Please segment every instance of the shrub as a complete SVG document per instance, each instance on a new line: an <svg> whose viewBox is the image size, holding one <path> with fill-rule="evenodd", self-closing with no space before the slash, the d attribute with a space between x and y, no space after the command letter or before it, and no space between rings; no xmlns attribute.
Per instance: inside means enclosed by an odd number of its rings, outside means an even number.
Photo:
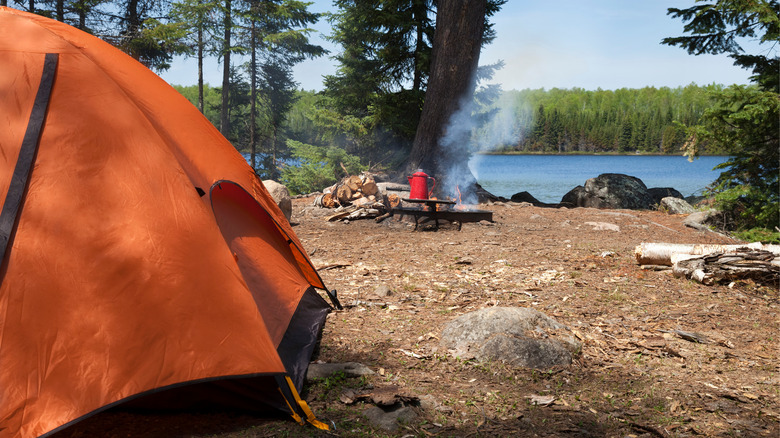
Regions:
<svg viewBox="0 0 780 438"><path fill-rule="evenodd" d="M281 180L292 194L303 194L321 190L332 185L340 179L345 170L350 174L356 174L366 169L357 157L349 154L342 149L331 146L318 146L307 144L292 140L288 140L287 144L292 152L292 156L297 163L296 165L286 165L281 170Z"/></svg>

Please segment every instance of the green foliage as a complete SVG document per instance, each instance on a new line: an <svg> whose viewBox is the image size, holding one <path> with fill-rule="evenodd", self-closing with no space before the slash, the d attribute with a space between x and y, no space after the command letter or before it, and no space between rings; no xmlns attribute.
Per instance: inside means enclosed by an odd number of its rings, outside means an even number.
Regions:
<svg viewBox="0 0 780 438"><path fill-rule="evenodd" d="M692 84L685 87L628 89L587 91L579 88L567 89L508 91L500 99L501 106L514 101L510 107L516 108L513 120L520 141L503 150L510 151L554 153L596 153L607 152L630 153L677 153L686 141L685 130L678 122L695 123L710 104L709 90L717 90L722 87L715 85L700 87ZM715 143L701 145L703 154L720 154L726 152Z"/></svg>
<svg viewBox="0 0 780 438"><path fill-rule="evenodd" d="M710 144L718 145L728 151L732 158L716 168L724 170L712 188L717 206L731 220L730 227L737 230L760 228L773 229L780 225L780 93L780 63L776 54L776 45L780 35L780 2L773 0L698 0L696 6L683 10L671 8L668 13L687 22L683 30L691 35L664 39L663 43L682 47L693 55L727 53L735 60L735 64L753 70L752 80L759 86L734 86L711 92L712 104L703 114L699 125L689 126L689 139L685 146L685 154L691 159L700 153L702 145ZM739 43L739 38L749 38L772 45L758 54L745 53Z"/></svg>
<svg viewBox="0 0 780 438"><path fill-rule="evenodd" d="M343 173L342 166L346 169L349 174L356 174L365 170L358 157L348 154L342 149L335 147L321 147L290 140L287 143L298 165L287 165L281 169L281 180L293 194L309 193L320 190L333 184L339 180Z"/></svg>
<svg viewBox="0 0 780 438"><path fill-rule="evenodd" d="M156 19L150 18L145 21L142 28L137 32L136 36L127 40L123 49L136 58L148 67L157 71L168 70L173 55L187 53L191 50L182 41L187 33L186 28L180 23L163 23Z"/></svg>
<svg viewBox="0 0 780 438"><path fill-rule="evenodd" d="M170 13L170 23L179 26L184 32L179 42L187 48L182 53L189 56L204 56L208 54L218 54L219 48L215 43L215 38L219 32L219 24L216 19L220 5L214 0L180 0L172 3Z"/></svg>
<svg viewBox="0 0 780 438"><path fill-rule="evenodd" d="M754 228L735 232L732 234L737 238L747 242L761 242L765 244L780 244L780 231L774 231L764 228Z"/></svg>
<svg viewBox="0 0 780 438"><path fill-rule="evenodd" d="M204 116L216 126L218 125L220 116L219 112L219 108L221 104L221 90L218 88L212 87L208 84L204 84ZM198 102L198 85L187 86L175 85L173 87L181 94L190 101L193 105L197 106Z"/></svg>
<svg viewBox="0 0 780 438"><path fill-rule="evenodd" d="M328 109L319 113L319 118L329 129L334 140L350 151L372 161L386 161L398 151L408 151L411 147L422 111L429 74L436 17L437 2L433 0L334 0L338 11L330 15L333 32L329 39L343 48L333 57L338 63L337 73L325 77L325 96L328 100ZM496 13L505 0L488 0L486 11L488 18ZM488 44L496 36L489 21L483 32L482 45Z"/></svg>
<svg viewBox="0 0 780 438"><path fill-rule="evenodd" d="M780 38L780 2L773 0L697 0L695 6L686 9L668 8L668 14L687 22L683 30L690 35L665 38L661 43L684 48L691 55L728 53L731 58L735 60L734 64L754 71L751 79L765 89L777 92L780 85L780 61L776 55L776 51L769 47L767 51L757 54L746 53L740 45L740 39L749 39L775 46ZM775 56L770 55L775 51Z"/></svg>
<svg viewBox="0 0 780 438"><path fill-rule="evenodd" d="M740 229L759 227L771 228L780 225L780 94L768 91L761 91L754 87L735 85L717 93L716 104L705 111L700 125L691 128L692 140L688 143L686 153L691 158L697 154L697 145L707 141L722 144L730 148L732 157L716 169L724 169L713 188L717 207L733 216L735 228Z"/></svg>
<svg viewBox="0 0 780 438"><path fill-rule="evenodd" d="M251 55L251 61L245 66L252 88L252 115L259 116L263 126L259 129L251 130L249 142L253 163L258 136L262 141L261 149L266 151L270 160L265 167L272 179L278 178L275 162L284 138L281 128L295 100L297 83L293 79L293 67L306 59L312 59L323 55L328 52L322 47L309 43L309 35L314 31L307 26L320 20L321 14L309 12L307 8L311 4L295 0L251 0L247 10L240 13L243 25L237 35Z"/></svg>

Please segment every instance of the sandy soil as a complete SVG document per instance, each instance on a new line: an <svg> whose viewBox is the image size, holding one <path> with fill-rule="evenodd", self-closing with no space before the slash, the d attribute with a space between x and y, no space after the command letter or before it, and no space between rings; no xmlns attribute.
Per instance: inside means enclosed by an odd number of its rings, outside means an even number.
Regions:
<svg viewBox="0 0 780 438"><path fill-rule="evenodd" d="M254 437L277 436L637 436L778 436L780 432L780 378L778 374L778 289L750 282L706 287L663 271L642 270L636 263L632 250L641 242L700 243L736 243L727 237L682 226L683 217L651 211L576 209L548 209L516 204L493 204L479 207L493 211L494 223L473 223L414 231L411 223L391 218L379 224L370 219L346 223L325 221L329 211L312 207L312 198L294 199L293 226L329 288L336 289L345 309L329 315L318 360L325 362L361 362L377 374L359 378L336 377L311 383L304 394L318 418L336 427L329 434L285 420L270 421L237 414L153 416L108 411L74 426L58 436L185 436ZM583 343L582 352L570 367L541 371L455 358L438 346L444 325L458 315L489 306L533 307L567 325ZM414 408L417 415L392 433L372 426L363 413L374 405L363 401L347 404L344 394L388 388L400 395L421 400L423 406ZM674 334L674 329L705 335L709 343L696 343ZM378 286L388 286L390 296L375 296Z"/></svg>

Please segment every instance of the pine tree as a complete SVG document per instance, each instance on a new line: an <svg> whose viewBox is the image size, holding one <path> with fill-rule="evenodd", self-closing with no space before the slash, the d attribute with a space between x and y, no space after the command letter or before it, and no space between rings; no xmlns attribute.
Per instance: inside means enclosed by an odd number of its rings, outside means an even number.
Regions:
<svg viewBox="0 0 780 438"><path fill-rule="evenodd" d="M752 79L759 87L733 86L721 90L715 89L710 91L714 103L705 110L699 124L689 127L690 140L686 143L686 156L695 157L707 142L722 147L733 157L717 168L724 169L716 182L716 204L734 219L733 228L740 229L763 227L771 229L780 225L780 65L776 50L771 50L780 38L780 2L773 0L716 0L703 2L687 9L669 8L669 14L686 22L684 30L691 35L663 39L663 43L683 47L691 54L726 53L735 60L735 64L753 70ZM769 50L758 54L745 53L739 43L738 37L758 37L761 42L770 44Z"/></svg>

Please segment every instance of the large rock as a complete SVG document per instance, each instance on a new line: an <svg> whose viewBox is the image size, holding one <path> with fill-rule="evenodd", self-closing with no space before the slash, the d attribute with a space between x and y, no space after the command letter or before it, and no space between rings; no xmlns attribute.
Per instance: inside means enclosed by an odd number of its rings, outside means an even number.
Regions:
<svg viewBox="0 0 780 438"><path fill-rule="evenodd" d="M292 213L292 202L287 187L273 180L264 180L263 183L265 187L269 192L274 200L277 204L288 221L289 223Z"/></svg>
<svg viewBox="0 0 780 438"><path fill-rule="evenodd" d="M406 406L394 406L387 409L383 409L377 406L373 406L366 409L363 414L369 421L373 425L386 431L391 432L397 431L400 425L410 423L416 419L417 415L413 408Z"/></svg>
<svg viewBox="0 0 780 438"><path fill-rule="evenodd" d="M671 197L680 199L684 199L684 196L680 192L673 188L663 188L655 187L647 189L653 199L653 203L657 205L660 204L662 199L667 197Z"/></svg>
<svg viewBox="0 0 780 438"><path fill-rule="evenodd" d="M695 212L687 216L683 223L686 226L702 231L713 231L713 229L717 228L718 223L723 221L723 214L715 209L710 209L708 210Z"/></svg>
<svg viewBox="0 0 780 438"><path fill-rule="evenodd" d="M538 200L527 191L516 193L511 196L510 201L520 203L526 202L539 207L557 207L559 204L550 204L542 202Z"/></svg>
<svg viewBox="0 0 780 438"><path fill-rule="evenodd" d="M665 197L661 199L658 210L665 211L670 214L691 214L696 211L694 207L689 204L686 200L676 197Z"/></svg>
<svg viewBox="0 0 780 438"><path fill-rule="evenodd" d="M583 186L577 186L564 195L561 201L561 205L568 207L577 207L586 205L588 194Z"/></svg>
<svg viewBox="0 0 780 438"><path fill-rule="evenodd" d="M561 204L566 206L599 208L604 209L651 209L654 204L653 199L644 183L636 177L620 174L610 174L601 174L600 176L586 180L585 186L577 186L562 198Z"/></svg>
<svg viewBox="0 0 780 438"><path fill-rule="evenodd" d="M508 307L492 307L465 314L451 321L443 330L441 342L442 347L453 351L455 355L464 358L476 358L482 360L499 360L512 365L540 369L544 369L559 365L571 365L573 355L581 350L581 344L571 335L566 327L549 317L533 309Z"/></svg>

